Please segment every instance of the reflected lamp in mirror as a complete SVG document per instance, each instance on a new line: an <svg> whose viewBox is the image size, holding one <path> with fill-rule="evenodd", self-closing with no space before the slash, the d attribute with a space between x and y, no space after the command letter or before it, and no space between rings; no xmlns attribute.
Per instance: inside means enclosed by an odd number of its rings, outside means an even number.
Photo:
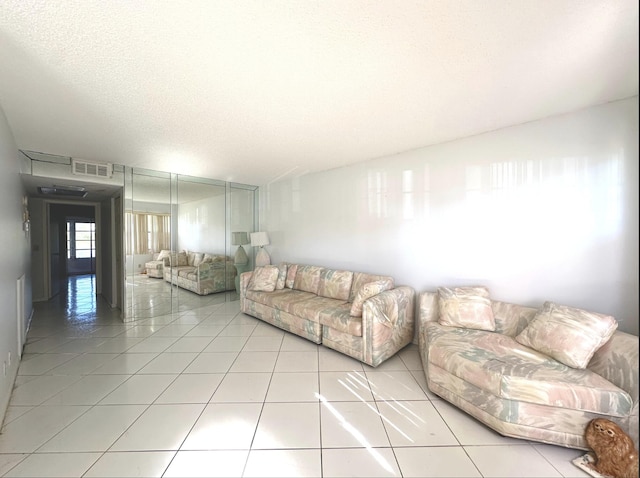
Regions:
<svg viewBox="0 0 640 478"><path fill-rule="evenodd" d="M250 234L251 238L251 245L254 247L259 247L258 251L256 255L256 266L262 266L269 265L271 262L270 257L268 253L263 247L270 244L269 239L267 232L256 232Z"/></svg>
<svg viewBox="0 0 640 478"><path fill-rule="evenodd" d="M234 258L234 264L248 264L248 256L242 246L250 243L247 232L232 232L232 245L238 246Z"/></svg>

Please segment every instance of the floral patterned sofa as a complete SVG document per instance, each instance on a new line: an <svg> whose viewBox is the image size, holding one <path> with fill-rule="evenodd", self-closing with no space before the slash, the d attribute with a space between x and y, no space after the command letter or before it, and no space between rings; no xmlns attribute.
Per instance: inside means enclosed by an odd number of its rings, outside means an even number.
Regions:
<svg viewBox="0 0 640 478"><path fill-rule="evenodd" d="M162 261L164 265L162 269L164 280L200 295L206 295L235 289L235 281L236 271L232 259L224 255L214 255L200 252L186 251L177 252L161 251L156 261Z"/></svg>
<svg viewBox="0 0 640 478"><path fill-rule="evenodd" d="M240 301L241 311L283 329L352 357L371 366L376 367L412 341L414 336L414 318L415 290L406 286L395 287L393 279L387 276L331 269L317 266L282 263L277 266L271 264L240 275Z"/></svg>
<svg viewBox="0 0 640 478"><path fill-rule="evenodd" d="M419 295L419 349L428 386L430 390L503 435L580 449L589 449L583 436L587 425L594 418L603 417L616 422L638 443L638 337L615 330L618 324L613 317L547 302L539 309L491 300L485 287L441 288L436 292L424 292Z"/></svg>

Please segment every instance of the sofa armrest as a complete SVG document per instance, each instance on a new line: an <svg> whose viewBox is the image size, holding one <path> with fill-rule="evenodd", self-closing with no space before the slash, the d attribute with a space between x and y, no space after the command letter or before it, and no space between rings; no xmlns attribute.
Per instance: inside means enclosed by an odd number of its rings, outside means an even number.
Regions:
<svg viewBox="0 0 640 478"><path fill-rule="evenodd" d="M634 405L638 405L639 393L639 382L638 378L639 356L639 345L637 336L626 333L620 331L616 331L609 341L596 352L588 365L588 369L596 373L623 390L625 390L632 398Z"/></svg>
<svg viewBox="0 0 640 478"><path fill-rule="evenodd" d="M406 286L400 286L380 293L366 300L363 305L362 325L364 345L364 362L375 367L413 341L414 326L415 291L410 287Z"/></svg>
<svg viewBox="0 0 640 478"><path fill-rule="evenodd" d="M202 263L195 267L196 276L198 281L203 280L209 278L211 270L211 264L207 263Z"/></svg>

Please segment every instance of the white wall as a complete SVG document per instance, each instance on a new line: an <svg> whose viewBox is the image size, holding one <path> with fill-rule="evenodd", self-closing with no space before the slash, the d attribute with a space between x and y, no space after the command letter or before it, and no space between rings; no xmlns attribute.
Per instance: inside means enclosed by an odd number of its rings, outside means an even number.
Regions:
<svg viewBox="0 0 640 478"><path fill-rule="evenodd" d="M272 244L267 247L274 263L284 260L361 271L391 274L398 284L408 284L419 292L443 285L488 285L493 298L537 307L547 300L614 315L620 321L620 329L638 335L638 97L633 98L568 114L337 169L280 181L260 188L260 229L269 232Z"/></svg>
<svg viewBox="0 0 640 478"><path fill-rule="evenodd" d="M222 194L213 197L181 204L178 208L178 250L183 250L216 254L225 254L226 240L226 196Z"/></svg>
<svg viewBox="0 0 640 478"><path fill-rule="evenodd" d="M24 193L20 176L20 162L17 148L3 111L0 105L0 163L2 170L0 177L0 225L0 244L4 244L0 249L0 302L2 309L0 316L0 421L4 416L19 364L17 283L20 277L25 276L24 314L23 321L25 325L32 312L31 299L30 242L22 227L23 212L22 201ZM9 353L12 359L9 364Z"/></svg>

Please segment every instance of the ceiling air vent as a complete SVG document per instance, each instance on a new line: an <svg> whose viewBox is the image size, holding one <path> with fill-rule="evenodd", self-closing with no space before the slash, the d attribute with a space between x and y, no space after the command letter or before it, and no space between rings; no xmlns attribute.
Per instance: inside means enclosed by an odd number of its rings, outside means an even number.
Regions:
<svg viewBox="0 0 640 478"><path fill-rule="evenodd" d="M109 163L99 164L101 163L94 163L82 160L72 159L72 166L73 174L87 176L106 178L112 178L113 166Z"/></svg>

